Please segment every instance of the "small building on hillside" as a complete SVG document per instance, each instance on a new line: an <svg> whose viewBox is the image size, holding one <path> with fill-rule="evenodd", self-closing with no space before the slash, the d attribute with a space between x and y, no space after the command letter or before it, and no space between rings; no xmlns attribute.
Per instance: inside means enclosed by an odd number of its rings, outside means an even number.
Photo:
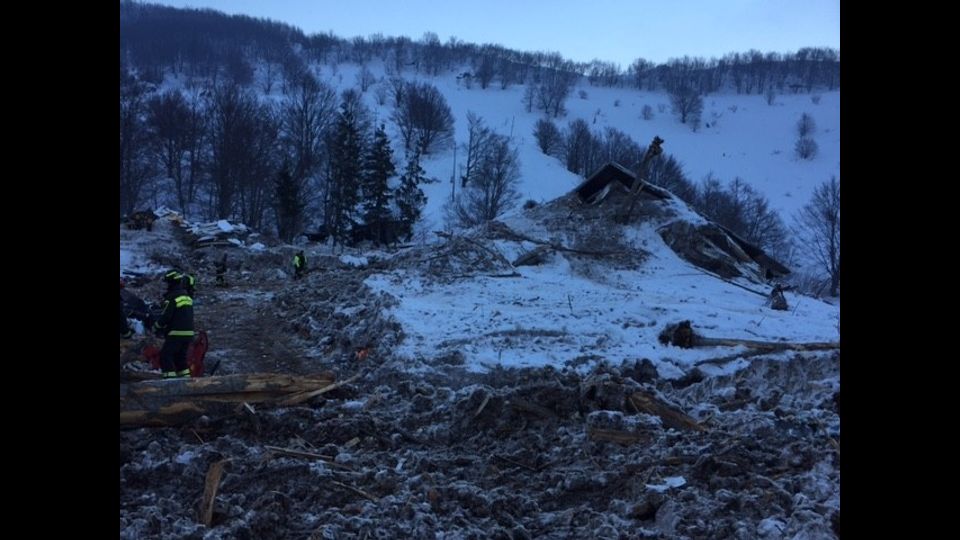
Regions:
<svg viewBox="0 0 960 540"><path fill-rule="evenodd" d="M682 219L670 220L668 216L677 210L673 203L689 206L667 190L637 178L635 174L618 163L610 162L601 167L573 190L581 212L610 216L610 225L626 222L622 218L623 208L636 206L635 218L643 220L666 220L665 224L658 228L658 232L672 249L688 262L726 278L750 274L762 280L776 279L792 273L787 267L775 260L758 247L727 228L708 219L706 223L697 223Z"/></svg>
<svg viewBox="0 0 960 540"><path fill-rule="evenodd" d="M598 202L604 199L611 189L622 189L628 192L633 188L638 180L635 174L616 162L608 162L591 175L574 190L581 201L585 203L591 203ZM641 191L659 199L666 199L670 197L670 193L643 181Z"/></svg>

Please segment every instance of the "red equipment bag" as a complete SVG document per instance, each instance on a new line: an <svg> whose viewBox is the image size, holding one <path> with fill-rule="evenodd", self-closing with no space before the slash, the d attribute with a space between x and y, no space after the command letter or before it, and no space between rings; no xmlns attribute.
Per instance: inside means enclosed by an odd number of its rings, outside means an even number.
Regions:
<svg viewBox="0 0 960 540"><path fill-rule="evenodd" d="M204 358L208 348L208 338L206 330L202 330L197 333L194 339L188 347L187 354L187 360L191 373L191 377L200 377L204 375ZM161 369L160 356L160 348L154 345L149 345L144 348L142 353L145 358L150 364L153 369Z"/></svg>

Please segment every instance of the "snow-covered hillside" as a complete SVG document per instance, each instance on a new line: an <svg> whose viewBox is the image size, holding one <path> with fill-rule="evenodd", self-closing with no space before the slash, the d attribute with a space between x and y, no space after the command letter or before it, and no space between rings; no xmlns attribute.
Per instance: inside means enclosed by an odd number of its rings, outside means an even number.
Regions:
<svg viewBox="0 0 960 540"><path fill-rule="evenodd" d="M577 117L586 120L596 132L608 127L619 129L645 147L656 134L665 139L664 151L680 161L689 179L697 183L709 172L725 183L739 176L766 196L786 221L808 200L815 186L840 174L840 92L778 95L771 106L763 95L714 94L705 96L701 127L696 133L670 113L670 98L663 92L593 87L583 78L566 99L567 116L552 119L561 129ZM483 90L476 83L470 88L456 78L465 68L430 77L409 70L400 74L404 79L433 83L447 100L455 118L455 138L458 145L467 141L467 111L480 115L488 126L500 134L509 135L519 149L522 175L520 191L524 200L546 201L567 192L583 179L567 171L557 159L541 153L532 134L535 122L544 115L537 111L527 113L522 102L525 85L514 85L504 90L494 84ZM424 188L429 199L425 215L426 226L440 227L443 203L451 196L450 178L455 175L453 149L429 156L422 164L429 175L442 181ZM358 87L356 80L362 66L346 63L335 66L310 64L317 78L339 91ZM813 161L797 160L793 150L796 139L796 122L804 112L813 117L817 128L813 136L820 149ZM378 122L385 122L393 136L396 163L402 165L402 145L390 119L392 104L377 105L374 85L363 96ZM382 84L386 76L383 64L375 61L366 66ZM651 120L642 119L643 105L650 105L655 113ZM167 77L165 88L180 87L184 81ZM281 99L279 85L274 85L272 99ZM460 150L458 168L464 156Z"/></svg>

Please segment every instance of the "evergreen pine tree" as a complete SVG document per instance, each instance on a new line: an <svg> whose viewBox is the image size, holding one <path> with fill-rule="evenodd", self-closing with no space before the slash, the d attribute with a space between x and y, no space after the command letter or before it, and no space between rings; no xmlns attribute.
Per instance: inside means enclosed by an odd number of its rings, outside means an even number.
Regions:
<svg viewBox="0 0 960 540"><path fill-rule="evenodd" d="M327 210L326 223L335 243L346 244L349 240L349 235L355 221L356 208L359 202L363 143L354 113L349 107L341 107L336 124L332 144L329 183L329 201Z"/></svg>
<svg viewBox="0 0 960 540"><path fill-rule="evenodd" d="M299 231L303 221L304 210L306 206L303 185L295 180L290 173L288 164L284 163L275 180L275 209L277 220L278 236L289 243Z"/></svg>
<svg viewBox="0 0 960 540"><path fill-rule="evenodd" d="M419 185L425 180L424 171L420 165L420 151L415 151L409 156L407 164L395 196L396 202L400 214L401 234L408 242L412 236L413 226L419 219L426 202L426 198Z"/></svg>
<svg viewBox="0 0 960 540"><path fill-rule="evenodd" d="M363 197L362 212L362 219L374 236L377 244L382 244L388 241L387 229L391 219L389 179L397 173L392 160L392 153L384 125L382 124L375 132L373 141L365 157L364 163L362 191Z"/></svg>

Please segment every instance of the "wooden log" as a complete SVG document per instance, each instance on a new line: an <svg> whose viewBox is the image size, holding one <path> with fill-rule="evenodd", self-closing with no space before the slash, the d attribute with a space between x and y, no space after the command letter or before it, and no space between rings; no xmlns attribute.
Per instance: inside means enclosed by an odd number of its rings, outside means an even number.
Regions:
<svg viewBox="0 0 960 540"><path fill-rule="evenodd" d="M264 400L249 400L244 397L253 394L264 394L283 395L297 392L314 390L328 386L333 383L335 377L329 373L306 376L266 373L250 373L207 377L163 379L135 383L121 386L121 398L158 399L167 397L180 398L193 397L219 401L256 402Z"/></svg>
<svg viewBox="0 0 960 540"><path fill-rule="evenodd" d="M699 335L693 331L690 320L677 323L667 324L658 337L659 341L664 344L669 344L683 348L724 346L731 347L741 346L766 352L789 350L806 351L840 349L840 342L802 342L798 343L782 341L764 341L724 338L712 338Z"/></svg>
<svg viewBox="0 0 960 540"><path fill-rule="evenodd" d="M773 351L786 350L792 350L807 351L820 350L839 349L841 345L837 342L808 342L804 343L778 342L767 342L763 341L721 338L711 338L696 336L694 342L694 347L729 346L743 346L755 349L761 349Z"/></svg>
<svg viewBox="0 0 960 540"><path fill-rule="evenodd" d="M245 403L286 404L300 403L320 394L325 389L334 386L334 376L330 373L307 376L300 376L284 374L255 373L211 377L149 380L120 385L120 424L138 426L164 426L180 424L201 415L218 413L231 414Z"/></svg>
<svg viewBox="0 0 960 540"><path fill-rule="evenodd" d="M618 223L625 224L631 222L635 206L640 198L640 194L645 191L650 192L646 180L637 176L630 190L630 204L625 214L616 217L615 219ZM661 154L662 150L661 146L665 140L656 135L648 147L641 164L638 168L641 172L648 162L654 157ZM668 198L667 194L661 190L653 191L655 197L663 199Z"/></svg>
<svg viewBox="0 0 960 540"><path fill-rule="evenodd" d="M631 403L638 411L657 416L661 419L665 427L681 430L687 430L706 431L703 427L691 417L661 401L653 395L646 392L640 391L630 395L629 399Z"/></svg>

